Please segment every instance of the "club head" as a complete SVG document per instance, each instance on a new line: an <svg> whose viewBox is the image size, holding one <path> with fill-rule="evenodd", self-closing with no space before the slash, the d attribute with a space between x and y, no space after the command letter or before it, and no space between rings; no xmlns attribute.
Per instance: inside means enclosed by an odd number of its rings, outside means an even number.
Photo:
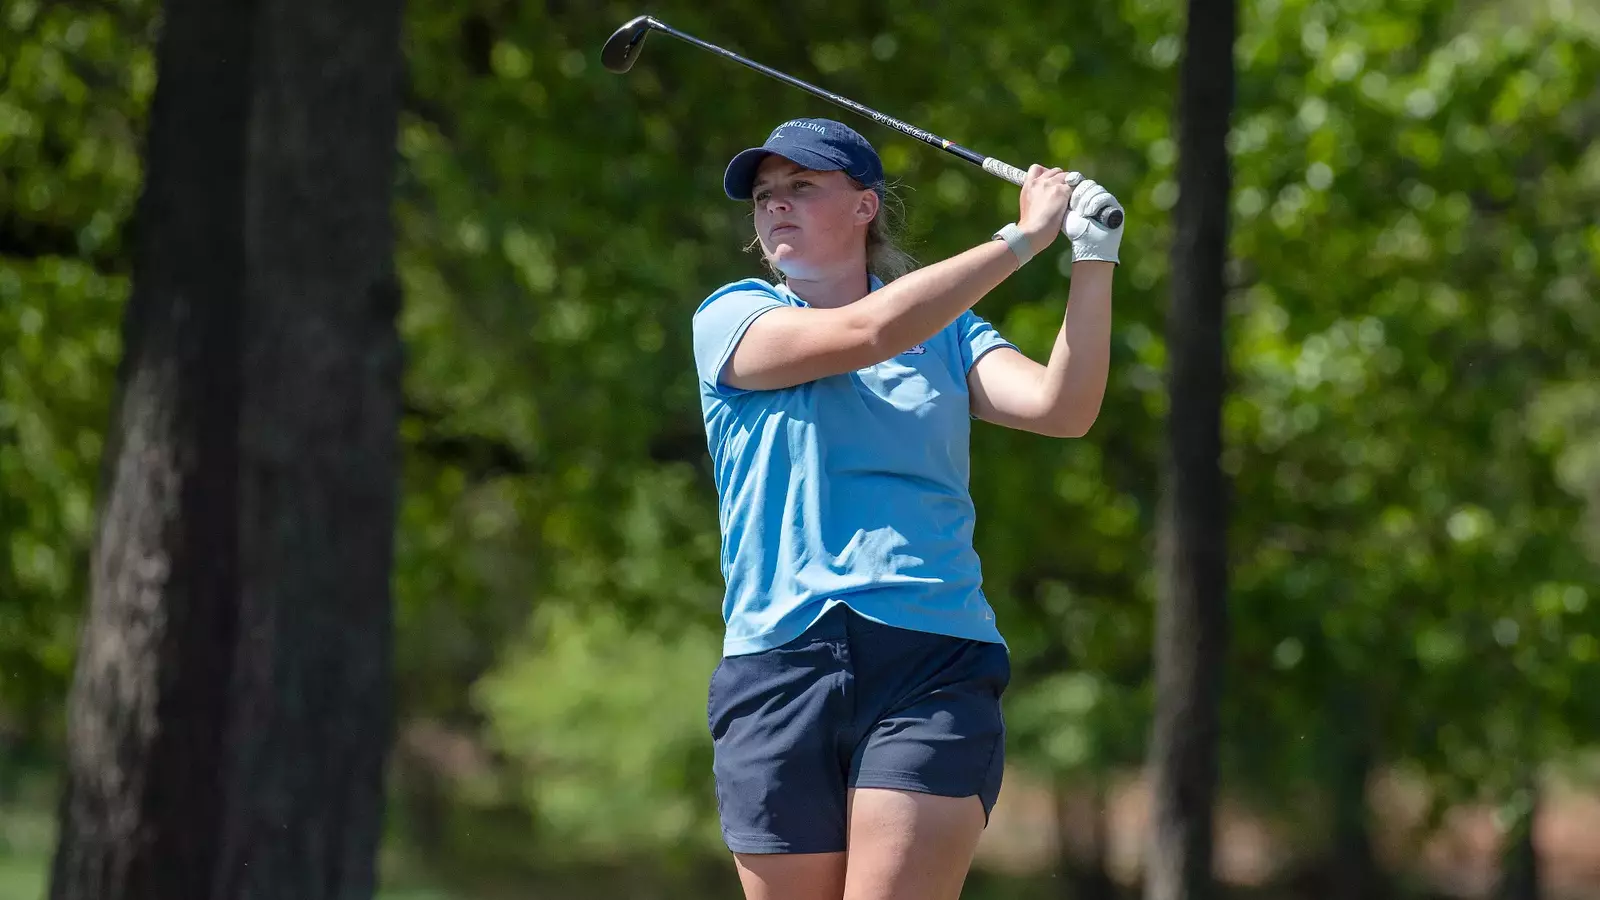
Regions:
<svg viewBox="0 0 1600 900"><path fill-rule="evenodd" d="M601 60L606 69L619 74L628 72L636 61L649 31L657 25L652 17L647 15L634 18L615 31L606 42L601 52Z"/></svg>

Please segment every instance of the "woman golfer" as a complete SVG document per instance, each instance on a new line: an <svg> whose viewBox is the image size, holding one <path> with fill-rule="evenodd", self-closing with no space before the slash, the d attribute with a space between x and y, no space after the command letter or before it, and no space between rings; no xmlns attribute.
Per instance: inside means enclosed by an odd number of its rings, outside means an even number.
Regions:
<svg viewBox="0 0 1600 900"><path fill-rule="evenodd" d="M968 491L970 418L1060 438L1085 434L1097 416L1107 378L1112 280L1121 236L1088 218L1115 201L1100 185L1034 165L1021 189L1018 220L948 259L906 273L883 228L884 173L878 154L864 138L836 120L798 119L778 126L763 145L737 154L725 170L725 193L752 204L756 236L776 283L751 278L720 287L701 304L693 318L694 353L720 508L726 627L723 656L709 682L708 712L721 828L749 900L940 900L957 897L1002 782L1004 729L1000 700L1010 678L1009 655L981 586L980 562L973 549L974 505ZM1046 365L1028 359L969 308L1061 234L1067 214L1074 259L1067 315Z"/></svg>

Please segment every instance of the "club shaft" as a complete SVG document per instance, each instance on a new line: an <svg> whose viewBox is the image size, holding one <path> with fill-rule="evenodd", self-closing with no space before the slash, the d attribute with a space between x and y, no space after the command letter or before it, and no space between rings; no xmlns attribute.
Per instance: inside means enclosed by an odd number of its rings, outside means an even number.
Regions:
<svg viewBox="0 0 1600 900"><path fill-rule="evenodd" d="M735 62L844 108L849 109L886 126L960 158L995 176L1019 186L1023 183L1027 172L1000 160L985 156L961 145L882 113L848 98L809 83L678 30L652 17L646 17L649 27ZM1109 229L1119 227L1123 219L1122 210L1109 206L1094 217Z"/></svg>
<svg viewBox="0 0 1600 900"><path fill-rule="evenodd" d="M895 130L952 154L970 163L982 167L987 157L970 149L877 111L855 101L824 89L705 41L653 19L652 27L706 50L743 65L823 99L856 112Z"/></svg>

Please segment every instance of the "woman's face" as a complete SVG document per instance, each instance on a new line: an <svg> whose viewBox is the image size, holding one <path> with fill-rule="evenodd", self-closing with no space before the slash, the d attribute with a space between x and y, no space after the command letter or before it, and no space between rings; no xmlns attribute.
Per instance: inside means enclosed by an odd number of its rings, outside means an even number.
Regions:
<svg viewBox="0 0 1600 900"><path fill-rule="evenodd" d="M770 155L760 164L753 190L756 229L763 251L776 268L790 278L809 279L824 277L846 268L862 268L865 263L865 235L880 203L875 191L856 188L847 175L839 171L819 172L805 169L784 157Z"/></svg>

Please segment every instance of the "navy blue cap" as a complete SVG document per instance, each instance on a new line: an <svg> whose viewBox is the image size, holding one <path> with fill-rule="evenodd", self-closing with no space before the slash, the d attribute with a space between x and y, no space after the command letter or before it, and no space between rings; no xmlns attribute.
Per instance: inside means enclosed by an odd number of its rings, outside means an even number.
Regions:
<svg viewBox="0 0 1600 900"><path fill-rule="evenodd" d="M803 118L788 121L775 128L762 146L747 149L734 156L726 170L724 180L725 193L733 200L750 200L758 167L767 155L779 155L807 169L818 171L842 171L863 185L882 193L885 179L881 159L870 143L853 129L832 119Z"/></svg>

